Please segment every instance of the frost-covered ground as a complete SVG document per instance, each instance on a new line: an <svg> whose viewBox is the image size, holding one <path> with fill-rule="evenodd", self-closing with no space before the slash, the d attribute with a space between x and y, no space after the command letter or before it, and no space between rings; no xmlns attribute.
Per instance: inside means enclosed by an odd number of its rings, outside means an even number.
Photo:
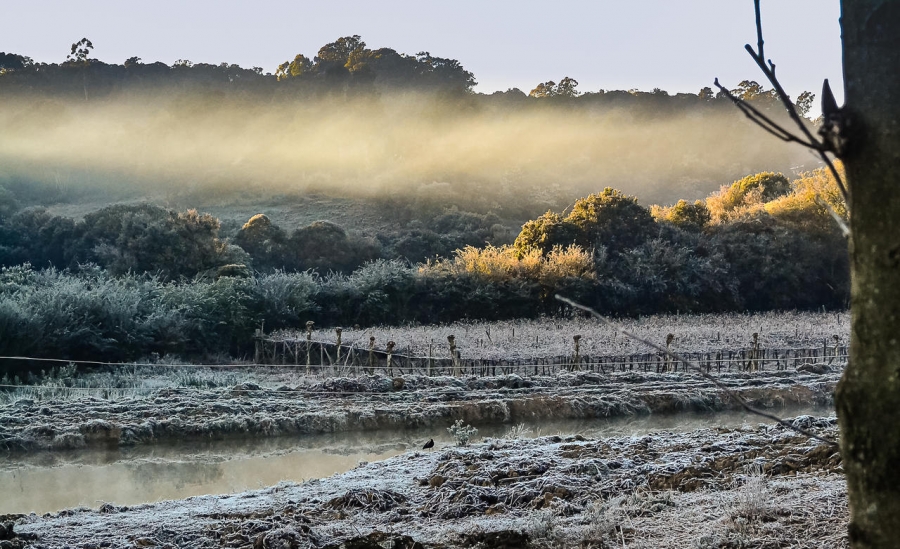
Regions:
<svg viewBox="0 0 900 549"><path fill-rule="evenodd" d="M240 547L244 548L509 547L696 547L846 547L847 504L839 455L835 449L778 426L759 426L736 429L705 429L679 434L670 433L591 440L580 436L514 440L489 440L464 448L450 448L433 452L408 452L380 463L364 464L342 475L301 484L283 483L270 488L227 496L207 496L127 508L105 505L96 510L78 509L42 516L8 516L16 533L5 547ZM833 439L837 436L835 419L802 416L794 423Z"/></svg>
<svg viewBox="0 0 900 549"><path fill-rule="evenodd" d="M394 341L398 352L421 356L446 356L447 336L453 335L458 349L466 359L522 360L565 355L573 352L573 336L580 335L580 352L584 355L625 355L648 352L642 342L622 336L610 327L588 318L518 320L488 322L460 322L444 325L414 326L380 326L360 329L344 328L341 334L341 344L359 349L368 349L369 337L375 337L376 348L383 349L387 341ZM794 311L747 314L657 315L637 318L616 319L616 324L630 333L664 346L669 333L673 335L672 350L678 352L709 352L750 348L756 332L760 347L766 349L785 349L819 347L824 343L846 345L849 339L850 315L848 311L819 313ZM333 329L313 330L311 337L313 341L336 343L337 335ZM306 332L282 332L272 337L305 341Z"/></svg>
<svg viewBox="0 0 900 549"><path fill-rule="evenodd" d="M86 397L70 391L62 399L36 390L0 406L0 447L10 453L117 445L130 446L177 440L243 438L385 429L444 428L458 419L471 424L511 424L532 420L583 419L623 415L730 409L737 405L709 381L690 372L666 373L625 372L609 373L576 372L525 378L516 375L465 378L409 376L402 378L375 376L354 378L307 379L293 386L247 382L224 388L202 389L187 387L158 389L141 396L112 396L98 389ZM829 405L840 373L835 370L820 374L788 370L751 373L721 373L720 381L760 408L797 404Z"/></svg>

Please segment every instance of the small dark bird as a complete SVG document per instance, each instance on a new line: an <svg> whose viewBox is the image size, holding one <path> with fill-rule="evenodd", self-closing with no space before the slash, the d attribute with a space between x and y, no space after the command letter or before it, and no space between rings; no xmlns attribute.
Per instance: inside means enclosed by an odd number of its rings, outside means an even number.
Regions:
<svg viewBox="0 0 900 549"><path fill-rule="evenodd" d="M423 447L423 449L430 449L434 447L434 443L433 439L430 439Z"/></svg>

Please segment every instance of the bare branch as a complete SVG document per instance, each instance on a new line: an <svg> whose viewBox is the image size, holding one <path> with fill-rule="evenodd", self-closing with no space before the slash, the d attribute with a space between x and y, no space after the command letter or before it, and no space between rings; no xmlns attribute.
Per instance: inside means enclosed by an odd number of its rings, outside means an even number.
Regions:
<svg viewBox="0 0 900 549"><path fill-rule="evenodd" d="M818 204L826 209L838 226L843 236L847 239L850 235L850 230L843 218L834 210L830 204L826 201L817 193L815 200Z"/></svg>
<svg viewBox="0 0 900 549"><path fill-rule="evenodd" d="M755 9L756 23L758 43L758 53L760 57L763 57L764 45L761 22L761 17L760 0L754 0L755 4Z"/></svg>
<svg viewBox="0 0 900 549"><path fill-rule="evenodd" d="M604 324L619 333L625 336L666 354L677 361L683 363L712 383L736 402L745 410L750 413L766 418L800 434L823 442L833 447L838 447L837 443L829 439L820 436L795 426L776 416L756 409L749 405L745 399L712 376L703 371L701 367L686 359L676 353L648 340L634 334L618 326L601 315L593 309L556 294L554 298L574 308L587 312Z"/></svg>
<svg viewBox="0 0 900 549"><path fill-rule="evenodd" d="M817 151L823 146L817 141L813 142L808 142L793 134L765 115L748 102L734 95L726 88L720 84L716 77L714 84L728 98L752 121L769 133L782 140L788 142L795 142Z"/></svg>
<svg viewBox="0 0 900 549"><path fill-rule="evenodd" d="M748 43L745 48L766 76L789 115L803 133L807 142L800 139L791 139L817 151L820 157L826 164L834 177L845 202L849 205L849 193L842 179L826 154L826 146L814 136L804 123L795 106L792 102L775 75L775 65L770 59L767 64L764 56L761 17L760 0L754 0L756 22L758 42L758 47L755 52Z"/></svg>

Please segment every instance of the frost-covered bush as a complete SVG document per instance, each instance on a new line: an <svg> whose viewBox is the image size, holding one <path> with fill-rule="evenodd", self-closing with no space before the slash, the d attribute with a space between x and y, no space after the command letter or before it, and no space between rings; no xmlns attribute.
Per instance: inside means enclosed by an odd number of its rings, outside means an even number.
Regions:
<svg viewBox="0 0 900 549"><path fill-rule="evenodd" d="M263 274L254 279L251 288L255 316L262 317L271 328L279 328L299 325L309 319L319 308L315 301L319 288L320 281L318 276L311 272L288 273L283 271L276 271L270 274Z"/></svg>
<svg viewBox="0 0 900 549"><path fill-rule="evenodd" d="M458 446L468 446L471 437L478 433L478 429L468 425L463 426L463 420L459 419L453 425L447 428L447 430L456 440Z"/></svg>
<svg viewBox="0 0 900 549"><path fill-rule="evenodd" d="M192 276L209 269L225 264L235 262L226 244L218 238L219 220L208 214L201 214L196 209L180 213L149 204L133 205L121 204L107 207L87 215L79 226L79 261L95 261L117 275L129 272L159 272L169 278Z"/></svg>
<svg viewBox="0 0 900 549"><path fill-rule="evenodd" d="M417 270L402 261L377 260L366 264L349 275L333 274L325 278L321 285L318 301L324 308L324 317L334 323L370 325L384 323L389 319L406 319L410 317L409 305L416 295Z"/></svg>
<svg viewBox="0 0 900 549"><path fill-rule="evenodd" d="M111 360L125 359L145 352L168 347L165 334L176 336L184 331L183 316L158 301L160 283L155 277L130 275L114 278L100 268L85 266L77 275L51 268L35 272L29 265L1 270L0 273L0 354L8 355L49 356L56 358L105 358Z"/></svg>

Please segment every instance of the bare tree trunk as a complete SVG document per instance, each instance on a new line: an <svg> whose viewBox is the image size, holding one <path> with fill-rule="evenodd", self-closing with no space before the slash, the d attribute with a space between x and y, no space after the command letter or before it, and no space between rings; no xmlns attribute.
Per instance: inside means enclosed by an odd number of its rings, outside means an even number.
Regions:
<svg viewBox="0 0 900 549"><path fill-rule="evenodd" d="M836 392L836 403L841 435L841 450L848 484L851 519L849 537L853 548L900 547L900 0L842 0L842 24L848 146L844 160L850 189L851 233L851 287L852 315L850 361Z"/></svg>

